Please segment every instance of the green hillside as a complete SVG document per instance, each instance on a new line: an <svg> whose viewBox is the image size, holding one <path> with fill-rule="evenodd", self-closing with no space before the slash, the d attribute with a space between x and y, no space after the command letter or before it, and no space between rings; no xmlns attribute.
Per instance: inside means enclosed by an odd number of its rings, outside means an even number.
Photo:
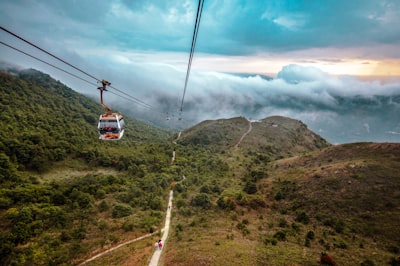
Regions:
<svg viewBox="0 0 400 266"><path fill-rule="evenodd" d="M300 121L280 116L274 116L260 120L250 121L242 117L238 117L229 119L211 120L204 121L188 129L183 131L178 141L181 145L199 145L207 147L211 150L221 153L230 150L238 150L242 153L259 153L270 159L274 159L286 157L326 147L330 145L327 141L307 128L307 126Z"/></svg>
<svg viewBox="0 0 400 266"><path fill-rule="evenodd" d="M275 116L258 121L236 118L202 122L178 134L153 127L126 117L126 133L121 141L106 142L98 140L96 129L98 116L103 110L98 104L40 72L28 70L11 73L0 73L0 104L1 108L0 155L0 265L76 265L106 250L149 233L153 235L113 251L84 265L147 265L163 225L169 189L174 189L171 230L160 261L161 265L319 265L321 252L327 252L340 265L399 265L400 239L399 231L400 203L400 143L360 143L332 146L301 122L288 118Z"/></svg>
<svg viewBox="0 0 400 266"><path fill-rule="evenodd" d="M172 134L126 117L126 133L121 141L113 142L99 141L97 133L97 119L103 111L100 105L74 91L47 75L34 70L25 70L20 72L0 73L0 117L0 214L0 265L70 265L73 260L78 260L91 250L157 229L162 219L164 194L175 175L164 170L170 163L172 145L168 139Z"/></svg>
<svg viewBox="0 0 400 266"><path fill-rule="evenodd" d="M224 153L222 161L228 162L230 177L209 177L196 184L188 178L183 182L187 187L184 193L176 193L175 198L177 210L174 219L174 232L162 265L318 265L321 252L325 252L332 256L338 265L399 265L400 234L399 236L400 218L400 143L356 143L344 145L333 146L296 156L268 162L261 160L257 154L240 155L236 151ZM195 207L192 201L204 197L208 203ZM219 190L212 189L215 183L219 185Z"/></svg>

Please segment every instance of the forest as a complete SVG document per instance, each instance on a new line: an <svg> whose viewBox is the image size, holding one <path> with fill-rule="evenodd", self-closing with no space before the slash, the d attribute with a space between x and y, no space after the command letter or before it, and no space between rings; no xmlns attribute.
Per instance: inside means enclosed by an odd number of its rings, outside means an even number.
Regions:
<svg viewBox="0 0 400 266"><path fill-rule="evenodd" d="M0 73L0 124L2 129L0 133L0 265L65 265L80 257L95 246L102 246L120 241L124 231L139 235L146 232L152 232L160 227L165 203L165 199L171 184L181 178L183 169L182 162L170 167L173 132L152 127L142 122L127 118L126 136L119 142L103 142L98 139L97 130L97 119L102 110L101 106L88 98L79 94L47 75L34 70L25 70L13 75L6 73ZM213 162L213 157L208 151L195 150L185 158L196 162L195 170L197 174L214 172L217 168L224 172L224 164ZM79 172L72 176L71 172ZM195 159L199 154L201 159Z"/></svg>

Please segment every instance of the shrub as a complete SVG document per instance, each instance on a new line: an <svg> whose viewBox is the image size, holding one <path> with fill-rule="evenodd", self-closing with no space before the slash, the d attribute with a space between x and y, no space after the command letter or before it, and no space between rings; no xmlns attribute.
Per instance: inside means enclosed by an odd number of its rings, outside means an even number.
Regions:
<svg viewBox="0 0 400 266"><path fill-rule="evenodd" d="M278 191L275 196L275 198L274 196L275 200L279 201L285 198L283 193L280 191Z"/></svg>
<svg viewBox="0 0 400 266"><path fill-rule="evenodd" d="M247 181L243 190L248 194L255 194L257 191L257 186L255 182L248 181L248 183Z"/></svg>
<svg viewBox="0 0 400 266"><path fill-rule="evenodd" d="M397 254L399 253L399 247L391 245L392 246L388 246L387 249L388 251L392 253Z"/></svg>
<svg viewBox="0 0 400 266"><path fill-rule="evenodd" d="M183 231L183 225L181 224L177 224L176 229L176 231Z"/></svg>
<svg viewBox="0 0 400 266"><path fill-rule="evenodd" d="M267 206L264 200L261 196L255 195L256 196L252 196L249 200L249 204L251 208L256 210L261 207L262 208L266 207Z"/></svg>
<svg viewBox="0 0 400 266"><path fill-rule="evenodd" d="M389 263L391 266L399 266L400 264L400 257L396 258L393 257L393 259L392 257Z"/></svg>
<svg viewBox="0 0 400 266"><path fill-rule="evenodd" d="M285 218L281 218L279 221L279 227L283 228L288 227L288 223Z"/></svg>
<svg viewBox="0 0 400 266"><path fill-rule="evenodd" d="M375 266L375 264L372 260L368 259L364 260L363 262L361 262L360 266Z"/></svg>
<svg viewBox="0 0 400 266"><path fill-rule="evenodd" d="M335 247L343 249L347 249L348 248L348 244L346 242L342 241L337 244L334 244Z"/></svg>
<svg viewBox="0 0 400 266"><path fill-rule="evenodd" d="M203 193L209 194L211 191L210 187L208 185L204 185L200 188L200 192Z"/></svg>
<svg viewBox="0 0 400 266"><path fill-rule="evenodd" d="M112 212L112 217L115 218L120 218L128 216L132 214L132 208L128 205L119 203L115 205L114 206Z"/></svg>
<svg viewBox="0 0 400 266"><path fill-rule="evenodd" d="M234 200L230 197L224 197L221 196L219 199L218 197L217 204L220 209L234 210L236 206Z"/></svg>
<svg viewBox="0 0 400 266"><path fill-rule="evenodd" d="M285 241L286 239L286 232L284 231L277 231L279 232L275 233L273 237L278 240L281 241Z"/></svg>
<svg viewBox="0 0 400 266"><path fill-rule="evenodd" d="M85 239L86 235L86 231L84 227L80 226L82 227L77 228L72 231L72 235L73 239L80 240Z"/></svg>
<svg viewBox="0 0 400 266"><path fill-rule="evenodd" d="M246 227L245 224L241 223L239 223L236 225L237 229L242 230Z"/></svg>
<svg viewBox="0 0 400 266"><path fill-rule="evenodd" d="M191 201L191 205L197 207L201 207L204 209L210 209L211 207L211 201L208 195L204 193L199 193L193 197Z"/></svg>
<svg viewBox="0 0 400 266"><path fill-rule="evenodd" d="M343 233L345 228L345 224L344 221L340 220L338 220L335 224L334 228L337 233Z"/></svg>
<svg viewBox="0 0 400 266"><path fill-rule="evenodd" d="M304 224L308 224L310 221L310 219L308 215L303 211L303 212L298 213L296 219L296 221L300 222Z"/></svg>
<svg viewBox="0 0 400 266"><path fill-rule="evenodd" d="M291 225L292 229L296 232L298 233L300 229L300 227L297 223L293 222Z"/></svg>
<svg viewBox="0 0 400 266"><path fill-rule="evenodd" d="M109 207L108 203L104 200L103 201L102 200L98 206L99 211L102 212L106 211L110 208Z"/></svg>
<svg viewBox="0 0 400 266"><path fill-rule="evenodd" d="M308 232L306 236L307 239L313 240L315 237L315 235L313 231L308 231Z"/></svg>
<svg viewBox="0 0 400 266"><path fill-rule="evenodd" d="M135 227L133 222L131 221L125 221L123 225L122 224L122 228L125 232L134 231L134 227Z"/></svg>

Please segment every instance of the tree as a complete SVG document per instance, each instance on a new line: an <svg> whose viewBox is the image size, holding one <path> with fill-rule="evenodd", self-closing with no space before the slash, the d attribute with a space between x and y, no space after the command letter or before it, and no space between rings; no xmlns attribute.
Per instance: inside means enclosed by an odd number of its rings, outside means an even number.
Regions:
<svg viewBox="0 0 400 266"><path fill-rule="evenodd" d="M129 205L125 204L118 203L116 204L115 204L112 210L112 217L115 218L120 218L128 216L132 214L132 209Z"/></svg>
<svg viewBox="0 0 400 266"><path fill-rule="evenodd" d="M203 193L199 193L193 197L191 201L191 205L197 207L201 207L204 209L210 209L212 205L211 202L210 198L209 198L208 194Z"/></svg>
<svg viewBox="0 0 400 266"><path fill-rule="evenodd" d="M16 173L16 166L11 163L9 158L6 154L2 153L0 153L0 183L1 183L7 180L10 181L15 181Z"/></svg>
<svg viewBox="0 0 400 266"><path fill-rule="evenodd" d="M255 194L257 191L257 187L256 183L251 181L247 181L243 190L248 194Z"/></svg>

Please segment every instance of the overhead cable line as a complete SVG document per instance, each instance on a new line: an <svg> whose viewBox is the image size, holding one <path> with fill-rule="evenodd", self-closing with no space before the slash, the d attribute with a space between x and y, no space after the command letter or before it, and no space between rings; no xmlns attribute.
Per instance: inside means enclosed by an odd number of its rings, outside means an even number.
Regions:
<svg viewBox="0 0 400 266"><path fill-rule="evenodd" d="M135 101L135 102L140 104L145 107L150 109L154 108L154 107L144 102L139 99L132 96L114 87L110 85L108 86L119 92L127 96Z"/></svg>
<svg viewBox="0 0 400 266"><path fill-rule="evenodd" d="M87 83L92 85L97 86L97 84L89 81L78 76L63 69L45 61L39 58L29 54L19 49L12 46L1 41L0 40L0 44L1 44L8 47L25 55L35 59L50 66L59 70L74 77L83 81Z"/></svg>
<svg viewBox="0 0 400 266"><path fill-rule="evenodd" d="M136 103L138 102L134 101L131 99L119 94L112 91L107 90L107 92L108 92L117 96L131 102ZM145 106L142 107L150 109L148 108L150 107ZM153 111L158 112L158 111L153 110Z"/></svg>
<svg viewBox="0 0 400 266"><path fill-rule="evenodd" d="M25 39L18 35L8 30L1 26L0 25L0 29L8 33L30 45L49 55L64 63L73 68L90 77L94 79L99 82L101 82L101 80L88 73L73 65L58 57L34 44Z"/></svg>
<svg viewBox="0 0 400 266"><path fill-rule="evenodd" d="M39 58L21 50L13 46L3 42L4 41L0 41L0 45L1 44L7 47L32 58L50 66L63 72L69 75L85 82L89 84L94 86L98 86L98 84L91 82L72 73L66 70L52 64ZM111 91L107 91L110 93L122 98L126 100L134 103L138 103L138 100L133 100L130 98L134 96L127 97ZM143 103L142 106L145 108L151 109L147 104ZM164 113L156 110L151 111L156 112L164 115ZM119 91L118 89L114 88L115 90Z"/></svg>
<svg viewBox="0 0 400 266"><path fill-rule="evenodd" d="M101 80L88 73L77 67L69 63L55 55L36 45L22 37L1 26L0 25L0 29L6 32L28 44L47 54L69 66L90 77L94 79L98 82L101 82ZM97 84L91 83L91 82L79 77L76 75L69 72L38 58L9 45L2 42L0 43L4 45L19 52L31 57L42 62L68 74L73 76L90 84L97 86ZM130 98L132 102L134 102L145 107L149 109L153 109L154 107L137 98L132 96L127 93L112 86L110 86L110 87L119 92ZM152 110L161 113L163 113L155 110ZM122 96L114 93L115 95ZM125 98L126 99L128 98L122 97Z"/></svg>
<svg viewBox="0 0 400 266"><path fill-rule="evenodd" d="M204 3L204 0L199 0L198 8L197 11L196 18L193 35L189 58L188 63L187 70L184 87L183 94L181 102L180 110L180 114L182 114L183 110L184 101L186 93L188 81L190 73L193 56L197 38L199 26L200 24L201 16Z"/></svg>

